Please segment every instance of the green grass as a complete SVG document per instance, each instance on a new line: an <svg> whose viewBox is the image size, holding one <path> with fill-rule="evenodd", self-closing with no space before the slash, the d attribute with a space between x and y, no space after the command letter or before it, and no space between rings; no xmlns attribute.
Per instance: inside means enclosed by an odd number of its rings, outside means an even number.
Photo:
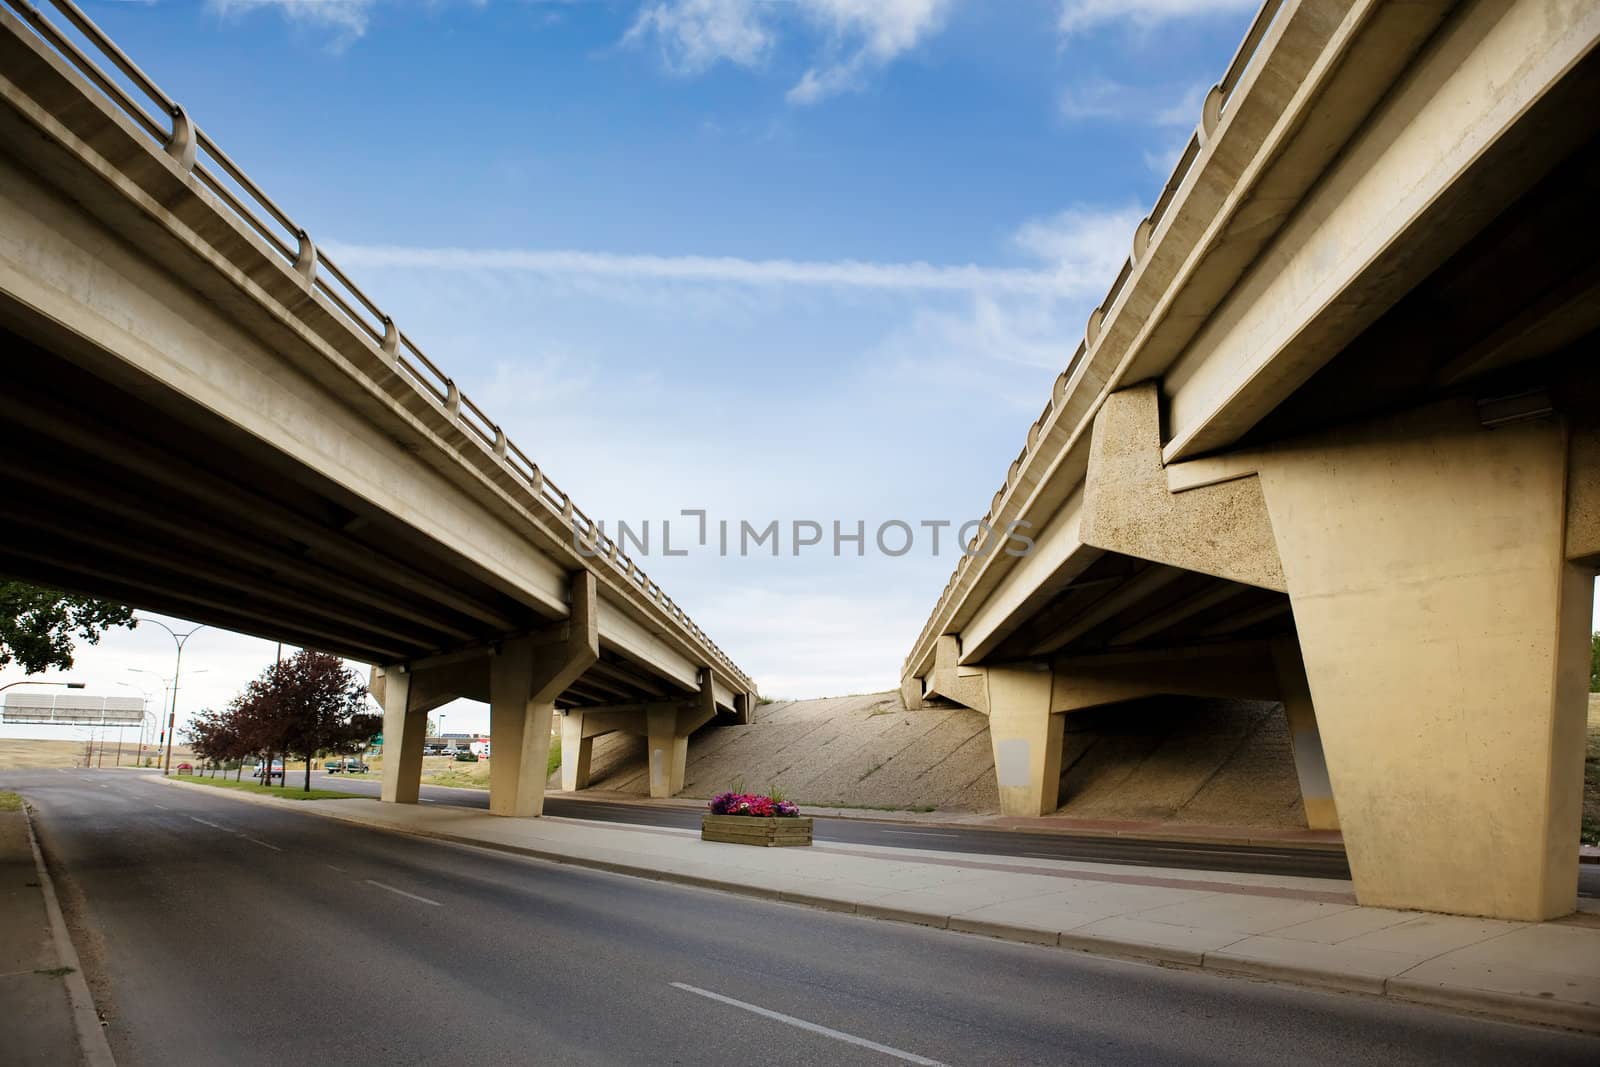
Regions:
<svg viewBox="0 0 1600 1067"><path fill-rule="evenodd" d="M14 792L0 791L0 811L18 811L22 810L22 799L20 795Z"/></svg>
<svg viewBox="0 0 1600 1067"><path fill-rule="evenodd" d="M50 977L64 977L73 973L75 969L71 967L60 967L45 969L36 969L34 973L40 975Z"/></svg>
<svg viewBox="0 0 1600 1067"><path fill-rule="evenodd" d="M443 786L456 788L489 789L490 767L489 763L481 761L477 763L466 762L454 763L437 771L424 775L422 780L424 784Z"/></svg>
<svg viewBox="0 0 1600 1067"><path fill-rule="evenodd" d="M190 775L172 775L177 780L221 788L280 797L295 800L350 799L359 799L361 795L331 790L320 789L304 790L301 786L292 784L287 787L269 786L254 782L234 781L221 778L208 778Z"/></svg>

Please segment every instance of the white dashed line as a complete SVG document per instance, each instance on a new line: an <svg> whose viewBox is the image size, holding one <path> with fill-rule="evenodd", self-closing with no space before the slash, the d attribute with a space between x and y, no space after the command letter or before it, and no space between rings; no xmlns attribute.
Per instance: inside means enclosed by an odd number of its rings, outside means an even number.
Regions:
<svg viewBox="0 0 1600 1067"><path fill-rule="evenodd" d="M897 830L884 830L883 832L889 834L916 836L924 836L950 838L960 836L954 833L933 832L927 831Z"/></svg>
<svg viewBox="0 0 1600 1067"><path fill-rule="evenodd" d="M237 835L243 839L264 847L277 851L285 851L281 847L241 833Z"/></svg>
<svg viewBox="0 0 1600 1067"><path fill-rule="evenodd" d="M947 1067L941 1062L778 1012L741 1001L713 992L680 982L671 982L672 987L738 1008L777 1021L849 1044L879 1052L907 1062L934 1067Z"/></svg>
<svg viewBox="0 0 1600 1067"><path fill-rule="evenodd" d="M164 805L155 802L154 806L163 810L171 811L172 809L165 805Z"/></svg>
<svg viewBox="0 0 1600 1067"><path fill-rule="evenodd" d="M192 821L226 833L235 833L230 829L225 827L194 816L188 816Z"/></svg>
<svg viewBox="0 0 1600 1067"><path fill-rule="evenodd" d="M366 879L367 883L395 894L405 897L433 906L443 906L440 903L374 880Z"/></svg>

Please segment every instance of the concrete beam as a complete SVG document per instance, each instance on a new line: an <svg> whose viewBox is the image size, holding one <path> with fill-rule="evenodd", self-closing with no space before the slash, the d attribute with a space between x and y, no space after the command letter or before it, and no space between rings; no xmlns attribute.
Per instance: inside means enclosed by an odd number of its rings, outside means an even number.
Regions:
<svg viewBox="0 0 1600 1067"><path fill-rule="evenodd" d="M1157 695L1168 695L1265 700L1282 699L1270 647L1264 642L1245 642L1076 657L1057 657L1050 662L1053 675L1050 709L1055 714Z"/></svg>
<svg viewBox="0 0 1600 1067"><path fill-rule="evenodd" d="M926 681L925 696L936 696L979 711L988 712L987 694L981 670L962 666L959 639L952 635L942 635L936 643L934 672Z"/></svg>
<svg viewBox="0 0 1600 1067"><path fill-rule="evenodd" d="M1459 5L1301 203L1296 212L1164 376L1163 386L1169 398L1167 461L1188 458L1227 446L1262 418L1546 172L1585 132L1581 123L1532 117L1549 96L1551 114L1577 114L1595 94L1595 86L1562 85L1562 78L1600 41L1600 5L1539 0L1470 0ZM1384 5L1395 10L1423 5Z"/></svg>
<svg viewBox="0 0 1600 1067"><path fill-rule="evenodd" d="M1208 485L1179 495L1170 492L1161 452L1159 395L1155 383L1146 383L1109 396L1095 419L1079 529L1084 542L1102 549L1281 592L1287 588L1258 479L1245 478Z"/></svg>

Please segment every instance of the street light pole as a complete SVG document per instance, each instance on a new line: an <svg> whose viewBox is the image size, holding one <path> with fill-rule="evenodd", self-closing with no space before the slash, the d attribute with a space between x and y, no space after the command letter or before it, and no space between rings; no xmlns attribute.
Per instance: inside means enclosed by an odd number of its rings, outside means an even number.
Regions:
<svg viewBox="0 0 1600 1067"><path fill-rule="evenodd" d="M87 683L81 682L71 682L36 680L26 678L0 686L0 691L19 685L27 684L32 685L62 686L73 689L84 689Z"/></svg>
<svg viewBox="0 0 1600 1067"><path fill-rule="evenodd" d="M157 620L142 617L139 622L148 622L158 626L167 631L174 639L176 648L176 659L168 721L165 736L165 750L163 760L163 776L170 776L172 744L175 727L176 706L178 697L182 652L187 640L207 626L201 625L180 635L176 631Z"/></svg>

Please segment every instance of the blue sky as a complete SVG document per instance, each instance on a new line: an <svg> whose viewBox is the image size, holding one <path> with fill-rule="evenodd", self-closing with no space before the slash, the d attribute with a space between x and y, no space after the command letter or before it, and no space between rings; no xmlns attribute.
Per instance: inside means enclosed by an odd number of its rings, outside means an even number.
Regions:
<svg viewBox="0 0 1600 1067"><path fill-rule="evenodd" d="M730 520L909 521L979 518L1147 212L1255 10L1254 0L482 0L159 0L86 4L86 10L595 518L653 524L693 507ZM772 696L810 696L888 688L955 561L921 541L906 556L646 557L642 564ZM256 641L205 634L185 663L216 662L196 700L224 701L272 652ZM78 672L112 685L130 665L170 671L170 640L150 626L85 652Z"/></svg>

